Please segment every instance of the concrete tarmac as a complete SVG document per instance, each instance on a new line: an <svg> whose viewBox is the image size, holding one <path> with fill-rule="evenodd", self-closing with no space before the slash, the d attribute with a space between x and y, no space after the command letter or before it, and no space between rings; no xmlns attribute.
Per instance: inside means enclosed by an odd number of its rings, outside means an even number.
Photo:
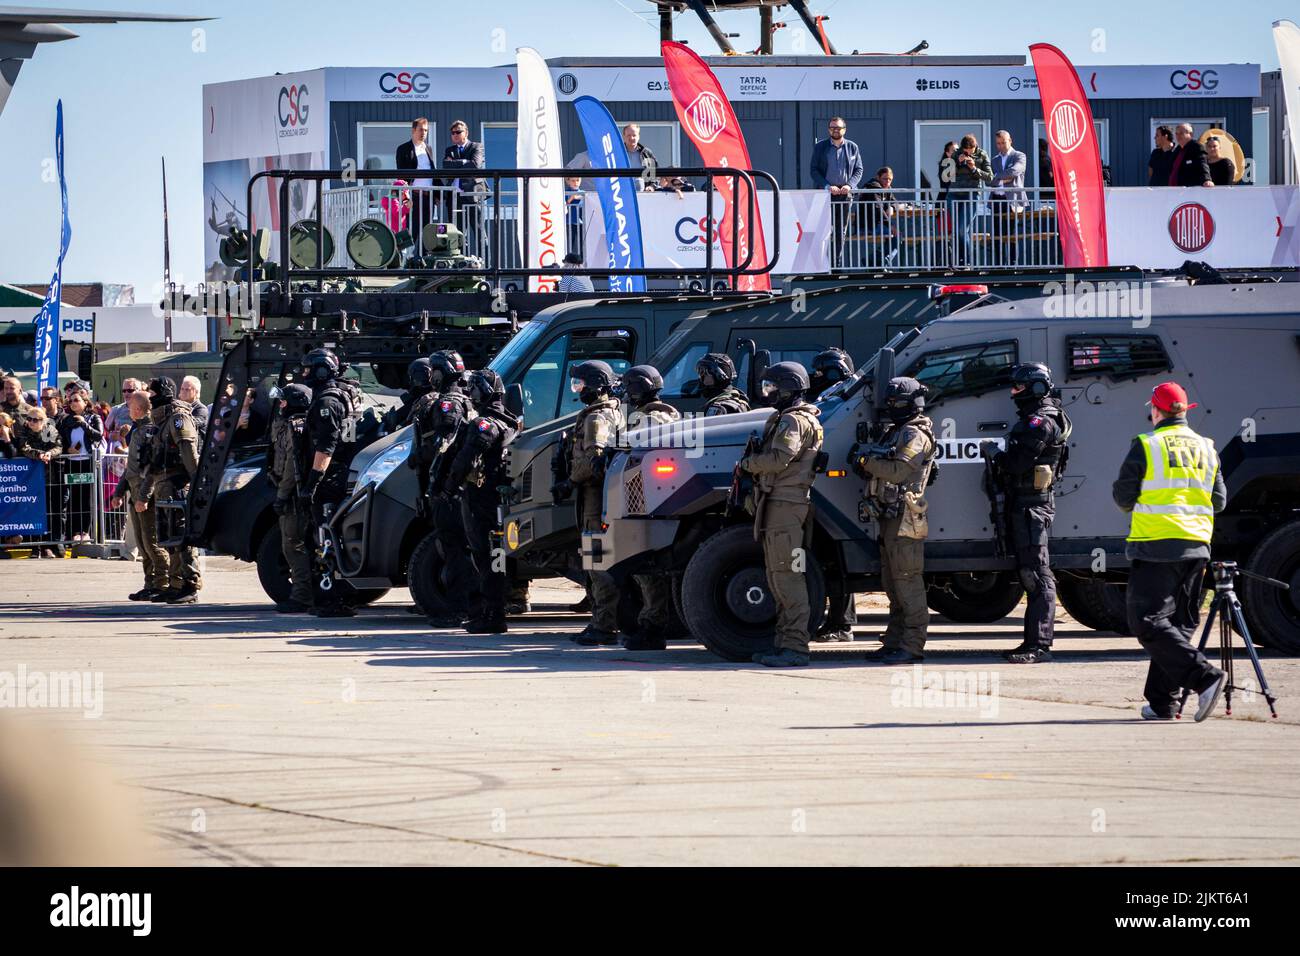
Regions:
<svg viewBox="0 0 1300 956"><path fill-rule="evenodd" d="M923 669L868 667L861 657L884 626L878 598L866 599L855 645L818 645L811 668L779 671L721 661L695 643L678 642L662 653L579 647L568 640L585 621L560 612L581 595L568 584L533 587L534 613L516 619L502 638L430 630L399 590L351 620L273 614L249 565L209 558L200 605L133 605L124 595L141 584L134 564L85 560L0 562L0 675L82 671L103 680L98 718L51 700L0 710L6 721L45 717L124 783L144 823L139 845L154 862L185 864L751 865L1215 864L1300 862L1299 661L1265 653L1264 665L1282 716L1271 721L1260 694L1238 695L1233 716L1158 725L1137 719L1147 659L1134 639L1088 632L1060 612L1056 663L1010 666L997 653L1019 643L1019 616L989 626L957 626L935 619ZM1240 653L1238 682L1254 677Z"/></svg>

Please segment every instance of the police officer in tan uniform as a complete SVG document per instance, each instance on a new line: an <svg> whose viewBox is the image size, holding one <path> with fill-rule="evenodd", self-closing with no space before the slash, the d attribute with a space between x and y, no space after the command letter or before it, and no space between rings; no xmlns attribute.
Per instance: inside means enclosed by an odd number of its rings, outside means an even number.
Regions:
<svg viewBox="0 0 1300 956"><path fill-rule="evenodd" d="M307 539L311 527L310 516L300 505L297 490L308 464L305 460L306 445L305 419L312 400L312 391L304 385L295 383L286 386L281 390L270 432L271 452L268 462L268 473L276 490L276 499L273 505L281 534L281 549L290 571L291 592L289 600L277 603L275 608L278 613L294 613L309 612L313 605L311 562Z"/></svg>
<svg viewBox="0 0 1300 956"><path fill-rule="evenodd" d="M762 543L767 581L778 610L773 651L754 655L755 662L770 667L806 666L809 662L810 620L811 611L806 580L806 547L811 489L823 440L818 408L803 401L810 383L806 370L796 362L781 362L769 367L762 376L762 397L775 409L764 429L759 450L742 459L740 468L754 477L754 537Z"/></svg>
<svg viewBox="0 0 1300 956"><path fill-rule="evenodd" d="M638 616L636 634L624 634L620 643L627 650L666 650L667 630L671 621L672 579L668 574L638 574L633 577L641 593L642 603ZM627 427L629 434L642 427L665 425L679 420L681 416L676 408L659 398L664 383L660 373L654 366L642 365L629 368L621 377L621 390L628 403Z"/></svg>
<svg viewBox="0 0 1300 956"><path fill-rule="evenodd" d="M708 353L697 362L696 371L701 388L700 395L707 401L703 411L706 417L747 412L751 407L748 397L734 383L737 377L737 371L731 357L724 353Z"/></svg>
<svg viewBox="0 0 1300 956"><path fill-rule="evenodd" d="M856 473L868 481L866 505L878 524L882 583L891 605L882 648L868 654L868 659L885 665L922 661L929 619L925 584L923 578L924 542L928 534L924 493L930 481L936 449L931 421L923 413L926 387L913 378L897 377L889 381L885 413L891 423L878 444L854 447L849 458Z"/></svg>
<svg viewBox="0 0 1300 956"><path fill-rule="evenodd" d="M136 391L130 395L126 405L132 422L127 441L127 456L122 483L110 505L115 509L122 506L124 499L128 518L141 554L145 584L143 589L128 595L131 601L151 601L167 589L169 580L169 559L166 551L159 546L156 522L156 511L150 498L145 494L147 473L151 465L151 445L153 437L153 427L150 422L150 399L144 391Z"/></svg>
<svg viewBox="0 0 1300 956"><path fill-rule="evenodd" d="M168 377L159 377L150 381L151 422L156 427L152 447L152 467L146 481L146 492L156 500L182 499L186 496L189 484L198 467L198 431L191 413L191 404L176 397L176 383ZM168 548L168 582L163 594L152 599L155 603L194 604L202 585L195 548L183 546Z"/></svg>
<svg viewBox="0 0 1300 956"><path fill-rule="evenodd" d="M611 394L618 380L610 364L598 359L577 364L570 371L570 386L585 406L578 416L574 426L569 478L577 495L581 532L596 532L601 530L606 451L623 431L625 424L619 401ZM589 646L615 644L618 640L617 608L620 592L609 578L589 574L589 586L592 602L592 621L575 639L576 643Z"/></svg>

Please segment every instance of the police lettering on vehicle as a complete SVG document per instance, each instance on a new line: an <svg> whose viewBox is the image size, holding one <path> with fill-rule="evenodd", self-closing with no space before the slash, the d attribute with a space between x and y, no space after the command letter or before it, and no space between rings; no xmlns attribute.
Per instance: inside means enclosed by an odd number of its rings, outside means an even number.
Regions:
<svg viewBox="0 0 1300 956"><path fill-rule="evenodd" d="M980 453L980 444L984 441L996 441L999 450L1005 450L1005 440L1001 438L993 439L937 438L936 461L946 464L959 464L963 463L982 464L983 460Z"/></svg>

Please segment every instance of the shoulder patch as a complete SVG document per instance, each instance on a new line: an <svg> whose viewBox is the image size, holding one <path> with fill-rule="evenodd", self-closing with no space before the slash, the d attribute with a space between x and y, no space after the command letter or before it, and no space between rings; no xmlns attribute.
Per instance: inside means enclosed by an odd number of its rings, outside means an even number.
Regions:
<svg viewBox="0 0 1300 956"><path fill-rule="evenodd" d="M320 413L322 417L328 417L329 413L328 408L322 405L320 409Z"/></svg>
<svg viewBox="0 0 1300 956"><path fill-rule="evenodd" d="M444 412L450 411L453 407L453 403L447 400L443 400L440 404L440 409Z"/></svg>
<svg viewBox="0 0 1300 956"><path fill-rule="evenodd" d="M485 432L491 429L491 422L485 418L480 418L477 424L477 427L480 432Z"/></svg>
<svg viewBox="0 0 1300 956"><path fill-rule="evenodd" d="M176 416L174 419L174 427L179 430L183 428L183 420L181 416Z"/></svg>
<svg viewBox="0 0 1300 956"><path fill-rule="evenodd" d="M1031 416L1028 421L1028 425L1035 428L1042 427L1043 423L1043 418L1039 416Z"/></svg>

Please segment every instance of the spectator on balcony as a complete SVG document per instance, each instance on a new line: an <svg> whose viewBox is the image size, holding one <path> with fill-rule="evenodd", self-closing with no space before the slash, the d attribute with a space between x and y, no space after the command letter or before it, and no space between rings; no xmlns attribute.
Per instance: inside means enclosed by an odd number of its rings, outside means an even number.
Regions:
<svg viewBox="0 0 1300 956"><path fill-rule="evenodd" d="M411 139L399 145L395 155L396 168L404 170L432 170L435 165L432 147L428 141L429 120L425 117L419 117L412 121ZM421 237L423 226L433 220L433 198L432 194L433 180L429 177L413 178L414 192L412 214L412 234L422 253Z"/></svg>
<svg viewBox="0 0 1300 956"><path fill-rule="evenodd" d="M562 293L588 293L594 291L594 286L589 276L575 274L574 270L582 268L584 263L582 255L576 252L569 252L564 256L562 271L558 281L556 291Z"/></svg>
<svg viewBox="0 0 1300 956"><path fill-rule="evenodd" d="M455 120L449 130L451 142L444 151L443 167L449 169L482 169L485 165L485 153L483 144L470 140L467 123L462 120ZM451 187L451 191L445 198L443 219L448 222L453 222L455 210L467 204L478 204L486 194L484 179L464 177L444 182Z"/></svg>
<svg viewBox="0 0 1300 956"><path fill-rule="evenodd" d="M33 549L32 557L63 557L62 541L64 533L62 494L63 490L62 469L58 459L63 449L58 429L42 407L28 406L15 436L18 455L44 464L47 526L43 537L53 545Z"/></svg>
<svg viewBox="0 0 1300 956"><path fill-rule="evenodd" d="M1236 176L1236 168L1233 160L1221 152L1222 145L1221 138L1217 136L1211 136L1206 139L1205 149L1212 180L1216 186L1230 186L1234 184Z"/></svg>
<svg viewBox="0 0 1300 956"><path fill-rule="evenodd" d="M1150 157L1148 168L1149 180L1148 185L1152 187L1162 187L1170 185L1170 179L1175 153L1175 148L1174 134L1171 128L1166 125L1161 125L1156 129L1154 137L1155 145Z"/></svg>
<svg viewBox="0 0 1300 956"><path fill-rule="evenodd" d="M835 116L828 123L828 138L817 142L813 149L810 173L815 188L828 190L832 206L832 268L842 268L842 249L850 224L853 194L861 182L864 172L860 151L856 143L846 137L847 123L842 117Z"/></svg>
<svg viewBox="0 0 1300 956"><path fill-rule="evenodd" d="M380 203L385 222L396 234L408 228L412 203L409 189L399 188L394 188L389 195L381 198ZM395 187L404 187L408 185L407 180L397 179L391 184Z"/></svg>
<svg viewBox="0 0 1300 956"><path fill-rule="evenodd" d="M1010 132L1000 129L995 135L995 152L990 161L990 166L993 176L990 187L991 210L995 245L1002 257L1001 265L1016 265L1018 258L1020 214L1028 197L1023 185L1027 161L1025 153L1014 149Z"/></svg>
<svg viewBox="0 0 1300 956"><path fill-rule="evenodd" d="M1204 150L1200 144L1194 139L1192 126L1186 122L1175 127L1175 137L1177 145L1172 161L1172 166L1168 182L1171 186L1194 187L1213 187L1214 184Z"/></svg>
<svg viewBox="0 0 1300 956"><path fill-rule="evenodd" d="M864 187L868 192L864 203L869 233L874 237L884 237L883 245L886 251L881 264L886 267L892 266L898 255L899 241L894 224L897 211L897 200L891 189L895 174L889 166L882 166L872 179L868 180Z"/></svg>
<svg viewBox="0 0 1300 956"><path fill-rule="evenodd" d="M937 166L939 187L936 199L940 201L946 201L949 197L949 193L955 180L956 168L956 153L959 145L954 141L950 141L945 144Z"/></svg>
<svg viewBox="0 0 1300 956"><path fill-rule="evenodd" d="M622 134L629 161L629 168L635 168L639 166L643 169L642 188L646 189L651 187L657 178L658 161L652 150L640 141L640 126L634 123L629 123L622 129Z"/></svg>
<svg viewBox="0 0 1300 956"><path fill-rule="evenodd" d="M696 187L690 182L679 177L669 177L665 176L659 178L654 186L649 187L650 190L658 192L675 192L679 199L684 199L684 192L696 192Z"/></svg>
<svg viewBox="0 0 1300 956"><path fill-rule="evenodd" d="M975 135L967 134L961 138L959 150L955 155L954 193L949 197L953 206L954 234L956 245L956 266L967 267L974 265L972 233L974 214L980 198L976 192L992 181L993 173L988 154L979 146Z"/></svg>
<svg viewBox="0 0 1300 956"><path fill-rule="evenodd" d="M78 389L71 392L67 400L65 415L58 421L57 429L63 451L62 458L65 470L67 529L72 541L89 541L93 522L95 456L103 453L103 427L100 416L93 410L88 394Z"/></svg>

